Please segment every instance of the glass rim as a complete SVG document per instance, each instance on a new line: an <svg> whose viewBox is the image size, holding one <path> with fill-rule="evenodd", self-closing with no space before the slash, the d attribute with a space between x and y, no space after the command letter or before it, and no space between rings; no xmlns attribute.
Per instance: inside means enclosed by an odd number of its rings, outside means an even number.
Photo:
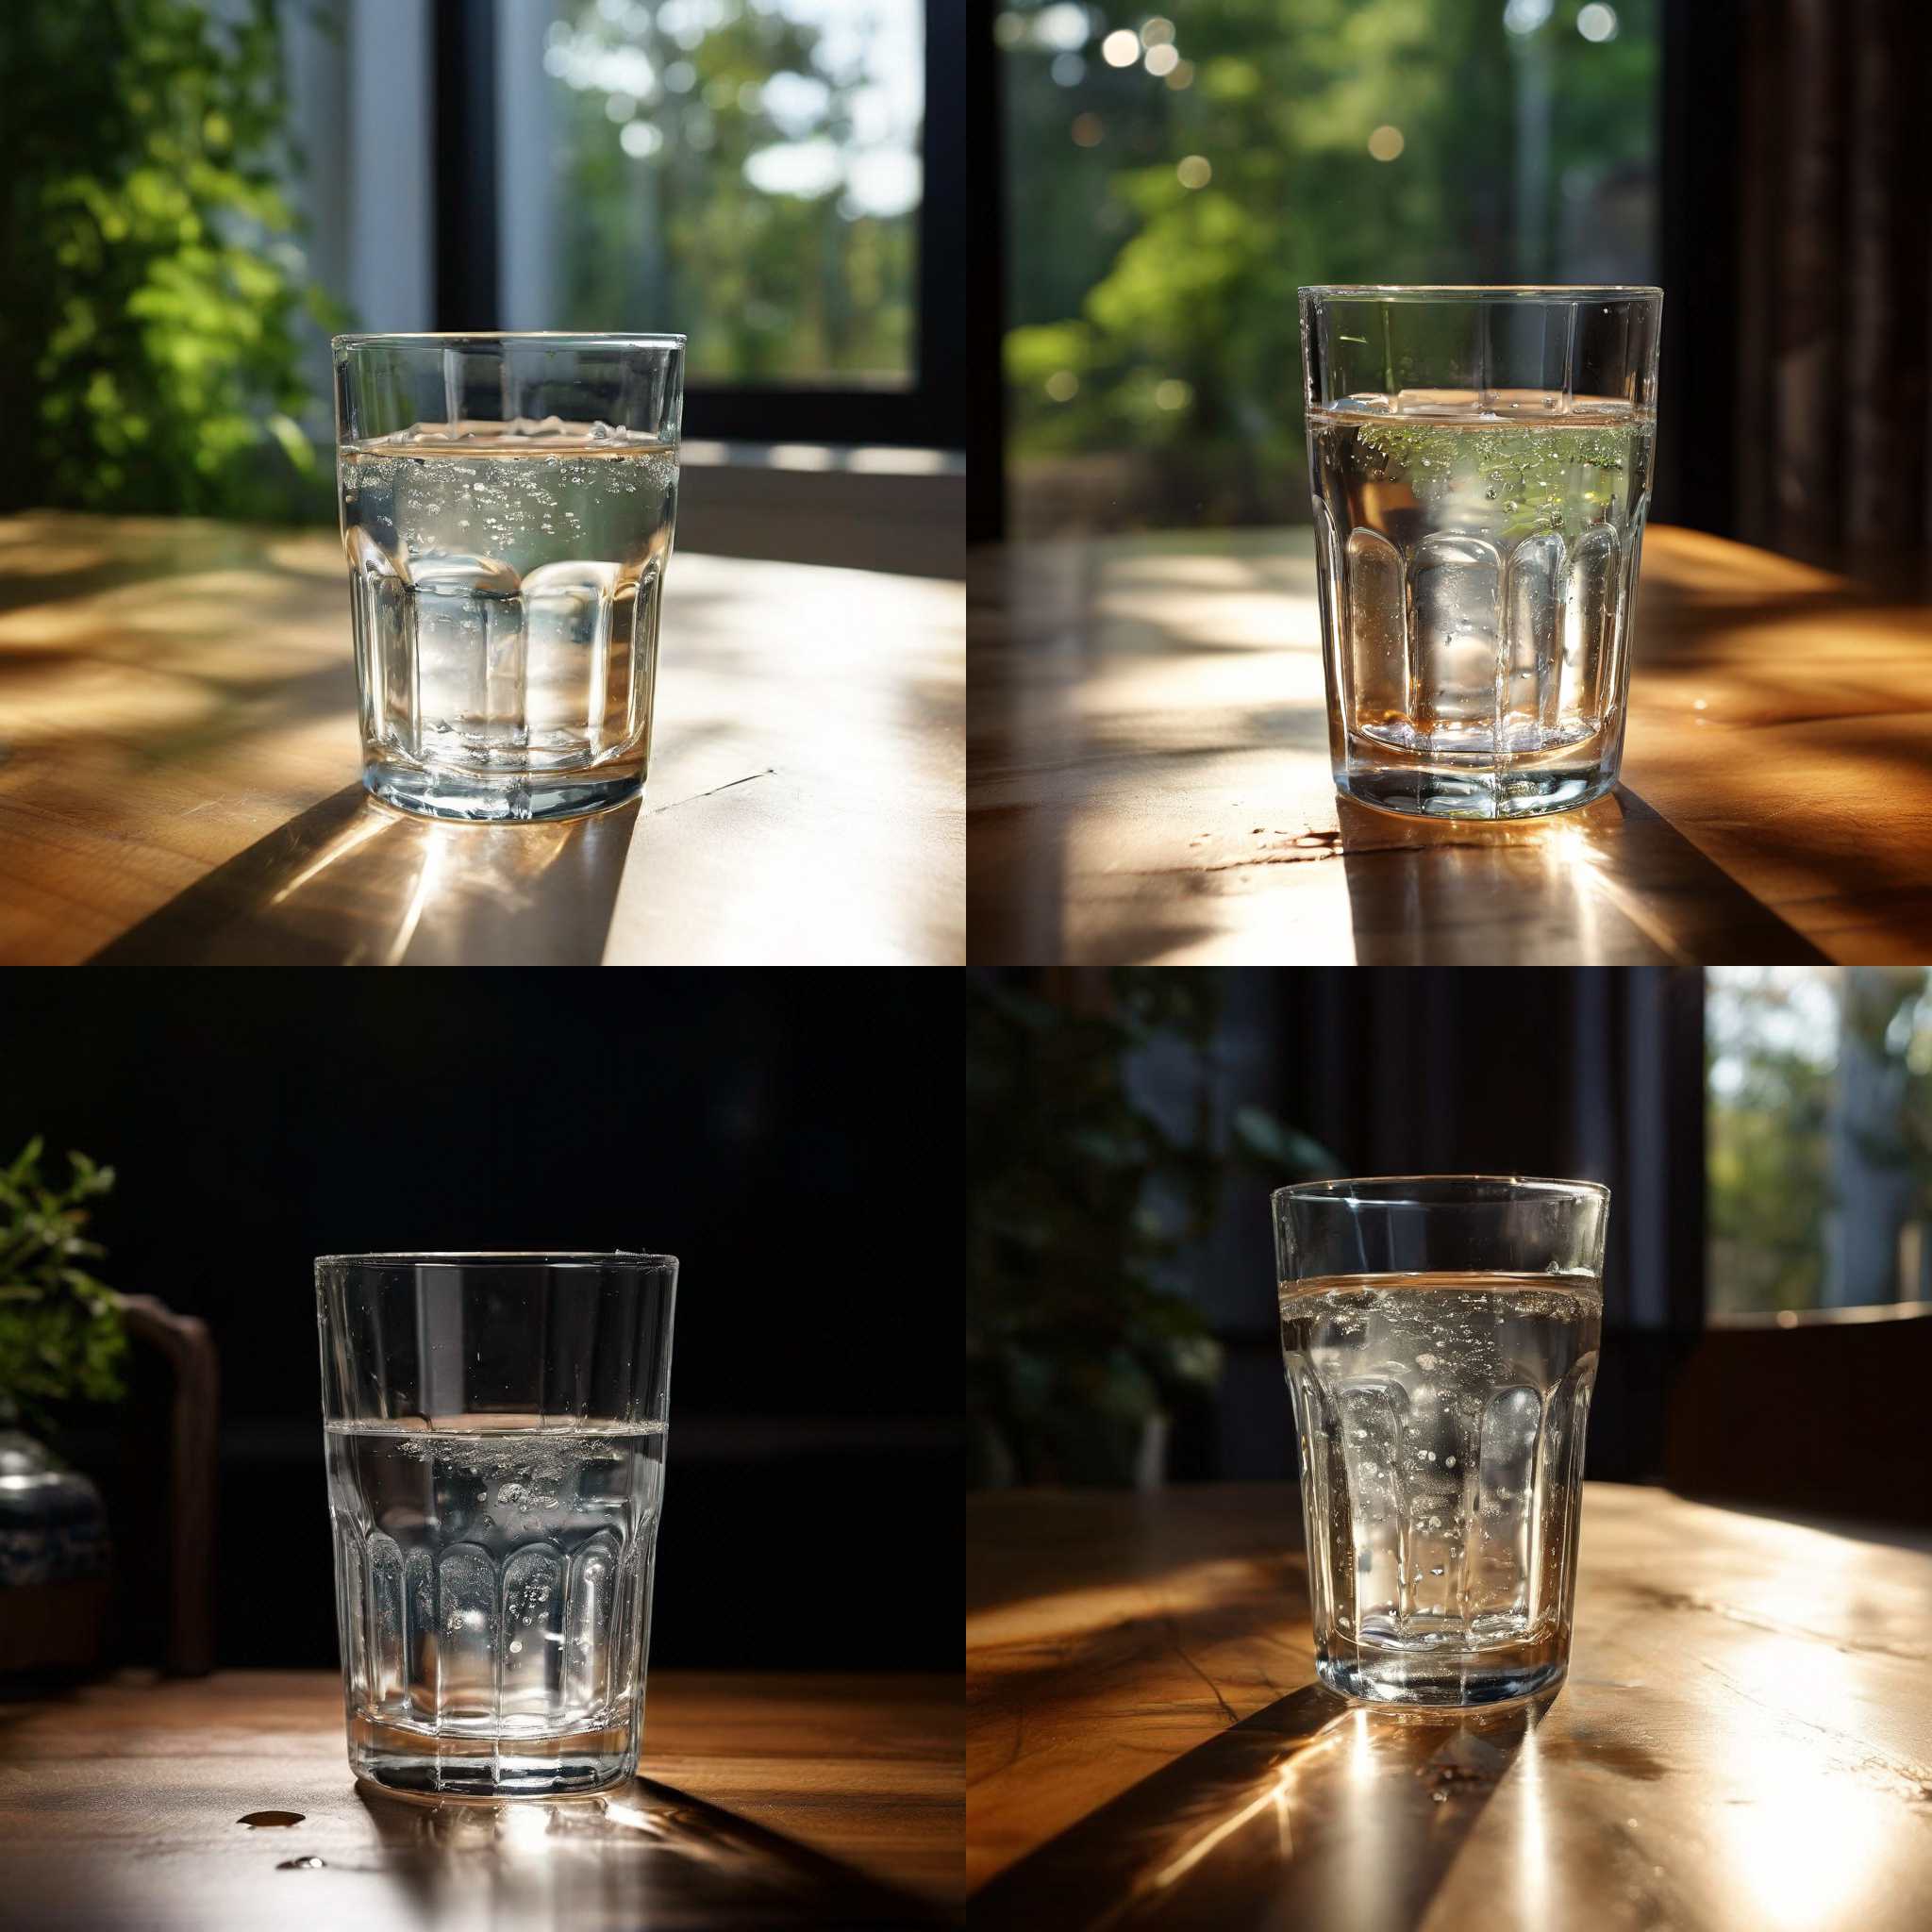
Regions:
<svg viewBox="0 0 1932 1932"><path fill-rule="evenodd" d="M315 1257L315 1266L503 1266L565 1268L610 1267L617 1264L641 1267L678 1265L675 1256L634 1251L593 1251L533 1250L525 1251L424 1251L324 1255Z"/></svg>
<svg viewBox="0 0 1932 1932"><path fill-rule="evenodd" d="M1512 300L1558 299L1583 300L1603 297L1661 299L1665 291L1661 287L1650 285L1307 285L1298 288L1299 295L1322 298L1366 298L1410 299L1457 298L1507 301Z"/></svg>
<svg viewBox="0 0 1932 1932"><path fill-rule="evenodd" d="M1478 1185L1507 1190L1523 1197L1547 1196L1572 1199L1592 1197L1607 1203L1611 1193L1607 1184L1590 1180L1494 1174L1405 1174L1357 1176L1292 1184L1274 1191L1270 1201L1280 1204L1284 1199L1354 1201L1381 1206L1420 1205L1482 1205L1476 1202L1425 1202L1398 1193L1366 1193L1359 1191L1409 1189L1445 1184Z"/></svg>
<svg viewBox="0 0 1932 1932"><path fill-rule="evenodd" d="M606 347L683 348L689 339L682 333L649 333L558 331L454 331L446 332L351 332L333 336L329 341L332 352L365 346L399 346L412 344L468 342L486 343L528 341Z"/></svg>

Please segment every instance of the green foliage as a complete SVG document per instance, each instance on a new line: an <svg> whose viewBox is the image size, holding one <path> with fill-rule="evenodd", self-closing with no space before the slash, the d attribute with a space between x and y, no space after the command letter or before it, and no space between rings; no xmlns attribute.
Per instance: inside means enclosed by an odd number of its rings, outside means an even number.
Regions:
<svg viewBox="0 0 1932 1932"><path fill-rule="evenodd" d="M220 16L201 0L12 0L0 23L0 93L8 102L9 170L0 199L0 266L8 352L0 363L0 402L18 442L0 487L0 508L29 505L264 518L326 514L330 481L300 423L311 400L300 367L303 322L341 326L341 312L304 279L297 225L281 185L296 159L289 144L275 0L256 0Z"/></svg>
<svg viewBox="0 0 1932 1932"><path fill-rule="evenodd" d="M1709 1106L1707 1156L1710 1306L1714 1312L1760 1312L1818 1307L1827 1295L1826 1227L1842 1207L1834 1185L1834 1135L1847 1135L1864 1167L1909 1175L1912 1217L1924 1220L1932 1205L1932 976L1924 969L1714 969L1707 981L1707 1022ZM1840 1091L1846 1053L1857 1053L1890 1076L1866 1091L1862 1121L1843 1119Z"/></svg>
<svg viewBox="0 0 1932 1932"><path fill-rule="evenodd" d="M758 152L791 142L849 152L869 78L863 63L841 63L817 26L769 7L722 3L701 31L683 25L675 38L659 26L657 6L613 25L592 0L580 0L570 19L569 50L586 84L551 83L558 112L557 142L568 177L559 243L560 306L578 328L676 327L688 335L692 377L773 383L834 375L903 377L912 369L915 223L910 215L886 217L844 208L842 180L797 192L767 192L747 176L746 164ZM589 79L602 56L640 51L660 83L646 102L621 92L622 65L611 66L609 84ZM658 143L648 155L626 153L615 116L631 115ZM782 125L765 93L774 75L790 82L793 110ZM817 86L824 104L801 122L794 104ZM687 68L689 84L670 92L661 76Z"/></svg>
<svg viewBox="0 0 1932 1932"><path fill-rule="evenodd" d="M1564 7L1527 37L1505 32L1501 0L1196 0L1171 11L1189 85L1103 63L1097 43L1108 29L1140 27L1147 10L1099 7L1077 86L1052 79L1052 50L1030 27L1049 0L1006 0L1008 169L1012 225L1007 368L1013 457L1023 475L1072 455L1110 456L1143 478L1177 475L1154 521L1307 521L1296 289L1305 283L1485 282L1550 279L1559 269L1557 211L1565 193L1618 195L1620 182L1648 167L1656 138L1656 0L1621 0L1616 40L1587 43ZM1541 223L1516 202L1523 103L1537 92L1548 101L1547 206ZM1384 124L1400 128L1405 145L1391 163L1372 158L1366 140ZM1177 164L1193 156L1210 164L1205 186L1185 187ZM1605 245L1600 220L1589 228L1590 244Z"/></svg>
<svg viewBox="0 0 1932 1932"><path fill-rule="evenodd" d="M123 1393L118 1368L126 1346L122 1319L113 1293L82 1266L106 1251L82 1236L90 1215L84 1204L109 1191L115 1174L78 1153L69 1153L70 1177L63 1189L43 1180L40 1167L44 1143L36 1136L0 1175L0 1421L19 1417L39 1427L47 1424L47 1404L75 1399L111 1401Z"/></svg>
<svg viewBox="0 0 1932 1932"><path fill-rule="evenodd" d="M1932 975L1924 968L1860 968L1844 972L1841 999L1842 1024L1872 1059L1893 1070L1895 1103L1889 1116L1858 1136L1859 1157L1872 1167L1903 1169L1912 1176L1922 1213L1932 1200Z"/></svg>
<svg viewBox="0 0 1932 1932"><path fill-rule="evenodd" d="M1234 1110L1230 1146L1215 1143L1209 1088L1221 989L1210 971L1121 969L1109 975L1106 1002L1084 1009L982 977L970 982L968 1025L968 1392L981 1473L1030 1481L1125 1481L1143 1420L1209 1390L1220 1374L1220 1349L1185 1290L1184 1251L1211 1228L1228 1171L1246 1161L1285 1181L1335 1171L1324 1150L1250 1104ZM1184 1130L1163 1121L1134 1091L1129 1062L1150 1049L1185 1054L1200 1077L1199 1117Z"/></svg>
<svg viewBox="0 0 1932 1932"><path fill-rule="evenodd" d="M1743 984L1728 974L1725 982L1713 982L1708 1004L1707 1058L1724 1057L1733 1074L1727 1086L1710 1085L1707 1165L1711 1310L1719 1313L1817 1307L1820 1299L1824 1260L1821 1232L1830 1203L1829 1116L1834 1074L1830 1057L1821 1057L1816 1041L1796 1037L1786 1042L1773 1022L1790 1007L1790 990L1773 980Z"/></svg>

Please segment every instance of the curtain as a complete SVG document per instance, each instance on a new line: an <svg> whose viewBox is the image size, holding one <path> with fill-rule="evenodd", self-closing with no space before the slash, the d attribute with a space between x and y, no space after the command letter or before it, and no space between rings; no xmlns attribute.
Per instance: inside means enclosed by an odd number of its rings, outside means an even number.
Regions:
<svg viewBox="0 0 1932 1932"><path fill-rule="evenodd" d="M1932 445L1932 198L1925 186L1924 143L1932 128L1932 11L1920 0L1768 0L1744 9L1737 44L1740 71L1738 360L1734 452L1738 536L1786 554L1866 575L1917 576L1932 542L1928 445Z"/></svg>
<svg viewBox="0 0 1932 1932"><path fill-rule="evenodd" d="M1703 1324L1703 974L1686 969L1360 969L1278 975L1300 1022L1302 1098L1296 1119L1357 1173L1515 1173L1603 1180L1613 1190L1605 1284L1607 1320L1619 1327L1691 1332Z"/></svg>

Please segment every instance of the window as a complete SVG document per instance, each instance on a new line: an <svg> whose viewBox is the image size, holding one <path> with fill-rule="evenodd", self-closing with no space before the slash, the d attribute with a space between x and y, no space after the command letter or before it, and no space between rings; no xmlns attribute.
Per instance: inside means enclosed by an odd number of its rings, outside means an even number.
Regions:
<svg viewBox="0 0 1932 1932"><path fill-rule="evenodd" d="M1932 1300L1932 974L1922 969L1713 969L1707 974L1707 1302L1712 1318Z"/></svg>
<svg viewBox="0 0 1932 1932"><path fill-rule="evenodd" d="M1022 540L1083 529L1308 521L1295 290L1313 281L1655 282L1656 160L1658 142L1658 0L1191 0L1172 17L1077 0L1010 0L996 19L1006 104L1008 535Z"/></svg>
<svg viewBox="0 0 1932 1932"><path fill-rule="evenodd" d="M513 328L677 328L689 336L687 434L755 441L955 444L963 439L957 379L963 272L945 250L925 245L927 210L945 207L963 175L957 118L935 92L929 119L927 73L958 65L953 8L918 0L466 0L437 14L439 325L460 328L487 311Z"/></svg>
<svg viewBox="0 0 1932 1932"><path fill-rule="evenodd" d="M306 220L308 269L360 329L679 329L691 338L686 437L759 443L895 444L951 450L963 444L964 258L946 242L946 214L964 205L964 9L939 0L275 0L289 60L292 131L308 163L287 183ZM317 433L326 435L327 358L316 343Z"/></svg>
<svg viewBox="0 0 1932 1932"><path fill-rule="evenodd" d="M916 375L917 221L921 199L922 27L918 0L792 0L763 9L702 0L555 0L505 11L505 31L523 42L506 72L503 183L505 310L513 327L625 328L662 321L690 336L689 375L696 383L777 382L908 389Z"/></svg>

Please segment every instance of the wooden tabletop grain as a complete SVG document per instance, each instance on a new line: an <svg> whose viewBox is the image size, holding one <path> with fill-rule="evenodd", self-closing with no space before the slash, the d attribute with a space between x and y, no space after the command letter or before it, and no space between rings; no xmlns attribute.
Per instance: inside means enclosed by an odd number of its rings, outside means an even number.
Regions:
<svg viewBox="0 0 1932 1932"><path fill-rule="evenodd" d="M1001 963L1370 963L1922 962L1932 954L1932 613L1818 570L1709 536L1664 527L1647 534L1635 622L1630 711L1622 788L1591 808L1518 824L1415 823L1336 799L1330 774L1311 532L1280 530L1061 542L982 553L973 579L969 900L973 958Z"/></svg>
<svg viewBox="0 0 1932 1932"><path fill-rule="evenodd" d="M1175 1488L1148 1496L1027 1492L973 1498L968 1516L967 1863L973 1921L1010 1928L1215 1927L1215 1931L1427 1932L1904 1932L1932 1924L1932 1543L1701 1506L1653 1488L1587 1485L1572 1674L1554 1696L1479 1717L1419 1716L1351 1707L1314 1684L1297 1497L1288 1484Z"/></svg>
<svg viewBox="0 0 1932 1932"><path fill-rule="evenodd" d="M680 554L667 576L653 763L643 805L562 824L491 826L427 822L376 806L361 792L345 569L332 532L290 534L202 522L34 513L0 520L0 963L955 963L963 957L963 589L957 584L870 573Z"/></svg>
<svg viewBox="0 0 1932 1932"><path fill-rule="evenodd" d="M133 1674L58 1696L0 1704L0 1923L14 1928L133 1928L390 1932L390 1928L576 1928L904 1927L951 1923L960 1892L960 1744L958 1680L889 1676L651 1675L641 1780L605 1798L499 1805L422 1804L369 1791L350 1778L344 1753L341 1681L333 1673L225 1673L204 1680L150 1681Z"/></svg>

